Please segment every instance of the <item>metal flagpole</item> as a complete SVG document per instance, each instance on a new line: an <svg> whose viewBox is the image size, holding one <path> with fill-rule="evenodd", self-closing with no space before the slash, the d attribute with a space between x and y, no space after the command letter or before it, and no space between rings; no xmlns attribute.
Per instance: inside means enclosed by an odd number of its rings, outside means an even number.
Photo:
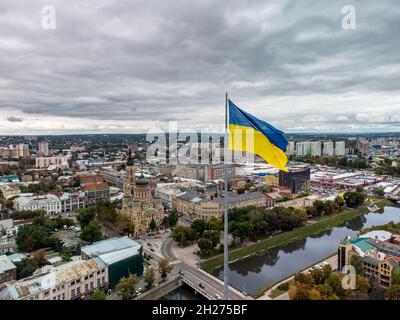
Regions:
<svg viewBox="0 0 400 320"><path fill-rule="evenodd" d="M228 274L229 270L228 261L228 167L228 162L227 164L228 158L228 93L226 93L225 106L225 125L224 148L224 177L225 183L224 206L224 299L229 301L228 286Z"/></svg>

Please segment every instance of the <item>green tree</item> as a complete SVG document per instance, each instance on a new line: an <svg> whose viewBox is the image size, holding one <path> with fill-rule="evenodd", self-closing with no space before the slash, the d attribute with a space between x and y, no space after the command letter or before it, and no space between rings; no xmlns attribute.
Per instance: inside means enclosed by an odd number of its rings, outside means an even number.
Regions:
<svg viewBox="0 0 400 320"><path fill-rule="evenodd" d="M212 241L212 244L214 248L220 241L220 231L214 230L205 230L203 233L202 238L204 238Z"/></svg>
<svg viewBox="0 0 400 320"><path fill-rule="evenodd" d="M356 288L360 293L365 294L369 289L370 291L371 286L368 280L364 277L360 275L356 275Z"/></svg>
<svg viewBox="0 0 400 320"><path fill-rule="evenodd" d="M330 286L332 289L334 294L339 297L339 298L344 296L345 294L345 292L341 282L341 279L339 275L335 273L331 273L326 281L326 284Z"/></svg>
<svg viewBox="0 0 400 320"><path fill-rule="evenodd" d="M132 274L127 277L124 277L120 279L116 287L116 291L119 296L120 296L122 300L128 300L132 298L135 294L136 287L137 283L138 280L136 275Z"/></svg>
<svg viewBox="0 0 400 320"><path fill-rule="evenodd" d="M154 231L157 227L157 225L154 219L155 218L152 218L149 225L150 230Z"/></svg>
<svg viewBox="0 0 400 320"><path fill-rule="evenodd" d="M26 252L30 252L38 249L46 247L49 243L49 238L48 233L45 227L33 224L25 225L20 228L17 234L16 241L19 250Z"/></svg>
<svg viewBox="0 0 400 320"><path fill-rule="evenodd" d="M400 285L400 270L395 270L397 271L393 271L392 278L392 285Z"/></svg>
<svg viewBox="0 0 400 320"><path fill-rule="evenodd" d="M315 202L314 200L313 207L314 207L316 211L319 216L323 214L324 208L324 202L320 200L316 200Z"/></svg>
<svg viewBox="0 0 400 320"><path fill-rule="evenodd" d="M385 194L384 189L382 188L375 188L373 191L375 196L379 197L383 197Z"/></svg>
<svg viewBox="0 0 400 320"><path fill-rule="evenodd" d="M80 238L85 241L91 242L95 242L100 240L102 239L102 235L101 228L100 224L93 220L87 225L82 230Z"/></svg>
<svg viewBox="0 0 400 320"><path fill-rule="evenodd" d="M202 219L197 219L193 221L190 227L195 232L196 236L196 238L199 238L208 227L207 222Z"/></svg>
<svg viewBox="0 0 400 320"><path fill-rule="evenodd" d="M357 275L362 275L363 273L363 269L362 264L358 256L354 254L353 254L350 259L349 263L354 267Z"/></svg>
<svg viewBox="0 0 400 320"><path fill-rule="evenodd" d="M221 219L217 217L213 216L208 222L208 229L212 230L221 231L223 228L223 223Z"/></svg>
<svg viewBox="0 0 400 320"><path fill-rule="evenodd" d="M95 218L96 214L96 207L92 206L90 207L81 209L80 208L76 217L78 221L82 228L82 229L85 227Z"/></svg>
<svg viewBox="0 0 400 320"><path fill-rule="evenodd" d="M332 272L332 266L329 264L325 265L322 269L323 275L323 282L325 282L329 277Z"/></svg>
<svg viewBox="0 0 400 320"><path fill-rule="evenodd" d="M106 300L106 295L103 291L99 289L95 289L95 290L91 295L91 300Z"/></svg>
<svg viewBox="0 0 400 320"><path fill-rule="evenodd" d="M340 209L341 208L345 205L345 202L342 197L338 196L337 196L334 201Z"/></svg>
<svg viewBox="0 0 400 320"><path fill-rule="evenodd" d="M323 270L315 268L310 271L310 274L314 281L313 281L316 285L323 284L325 280Z"/></svg>
<svg viewBox="0 0 400 320"><path fill-rule="evenodd" d="M231 228L232 230L232 234L234 238L239 238L242 243L246 238L248 238L250 235L252 230L251 229L250 223L248 221L245 221L241 222L235 222L233 223Z"/></svg>
<svg viewBox="0 0 400 320"><path fill-rule="evenodd" d="M351 208L355 208L364 203L365 199L365 194L361 191L358 191L354 192L347 192L344 194L344 198L346 205L347 206Z"/></svg>
<svg viewBox="0 0 400 320"><path fill-rule="evenodd" d="M186 246L190 244L194 241L195 237L195 232L189 227L181 226L177 226L173 231L173 232L172 236L175 242L176 242L182 247Z"/></svg>
<svg viewBox="0 0 400 320"><path fill-rule="evenodd" d="M297 273L294 278L295 282L297 282L308 285L314 285L314 279L312 275L310 274L301 273Z"/></svg>
<svg viewBox="0 0 400 320"><path fill-rule="evenodd" d="M23 279L23 278L31 276L35 270L36 271L38 269L38 265L35 259L33 258L26 258L18 262L14 262L17 268L17 279Z"/></svg>
<svg viewBox="0 0 400 320"><path fill-rule="evenodd" d="M214 246L213 242L210 240L206 238L200 238L197 243L197 244L200 249L200 254L201 256L205 256L209 254L213 248Z"/></svg>
<svg viewBox="0 0 400 320"><path fill-rule="evenodd" d="M155 272L154 268L150 266L150 267L147 268L145 273L144 275L144 279L147 288L151 288L153 286L155 279Z"/></svg>
<svg viewBox="0 0 400 320"><path fill-rule="evenodd" d="M178 214L175 209L174 211L171 212L167 218L167 223L169 227L174 227L177 223L179 218Z"/></svg>

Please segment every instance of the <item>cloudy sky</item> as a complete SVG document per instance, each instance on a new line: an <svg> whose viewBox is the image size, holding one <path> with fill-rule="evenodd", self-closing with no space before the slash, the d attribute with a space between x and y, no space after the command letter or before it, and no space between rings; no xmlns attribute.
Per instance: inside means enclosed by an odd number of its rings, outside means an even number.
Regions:
<svg viewBox="0 0 400 320"><path fill-rule="evenodd" d="M125 133L147 132L148 128L165 126L168 121L178 121L179 128L202 128L217 130L223 126L225 91L229 91L231 99L244 109L288 132L395 131L400 131L400 7L397 0L317 0L225 0L156 0L45 0L0 0L0 134ZM356 30L342 29L342 6L352 4L356 10ZM52 4L56 11L56 30L45 30L42 26L42 6Z"/></svg>

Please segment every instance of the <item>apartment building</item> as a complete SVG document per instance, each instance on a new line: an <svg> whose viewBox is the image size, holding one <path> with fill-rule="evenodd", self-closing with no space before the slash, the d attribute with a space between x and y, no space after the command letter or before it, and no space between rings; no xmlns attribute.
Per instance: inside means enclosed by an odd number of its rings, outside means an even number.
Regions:
<svg viewBox="0 0 400 320"><path fill-rule="evenodd" d="M84 194L85 200L85 206L95 205L96 204L100 202L109 201L110 199L110 188L107 183L101 182L97 183L91 183L81 186L80 191Z"/></svg>
<svg viewBox="0 0 400 320"><path fill-rule="evenodd" d="M2 283L15 280L17 275L17 268L13 262L5 255L1 255L0 258L0 288Z"/></svg>
<svg viewBox="0 0 400 320"><path fill-rule="evenodd" d="M35 196L22 196L17 198L13 200L13 205L14 209L18 211L39 210L44 210L49 215L55 215L61 213L62 209L61 202L59 198L55 195L51 194Z"/></svg>
<svg viewBox="0 0 400 320"><path fill-rule="evenodd" d="M126 172L124 171L119 171L111 168L107 168L100 171L100 175L101 175L105 182L112 186L122 189L125 179Z"/></svg>
<svg viewBox="0 0 400 320"><path fill-rule="evenodd" d="M213 217L222 217L224 210L224 198L220 197L216 198L212 198L208 197L204 198L202 194L196 193L184 193L176 198L176 211L183 214L190 219L201 219L208 220ZM230 193L228 199L228 209L241 208L249 206L262 207L266 207L267 203L267 198L262 192L247 192L249 193L239 194Z"/></svg>
<svg viewBox="0 0 400 320"><path fill-rule="evenodd" d="M392 241L400 236L386 231L377 231L373 231L356 238L347 238L342 241L338 250L338 266L340 270L346 265L350 263L352 256L358 256L363 268L364 276L370 279L376 279L382 288L387 288L391 286L394 272L400 272L400 245Z"/></svg>
<svg viewBox="0 0 400 320"><path fill-rule="evenodd" d="M16 281L7 282L0 286L0 300L68 300L81 299L89 295L97 288L104 289L108 287L108 272L107 265L99 258L87 260L79 260L70 262L51 269L35 275Z"/></svg>
<svg viewBox="0 0 400 320"><path fill-rule="evenodd" d="M36 157L35 161L36 163L36 168L41 169L46 169L50 167L56 169L65 169L69 168L68 158L64 156L54 156L52 157Z"/></svg>

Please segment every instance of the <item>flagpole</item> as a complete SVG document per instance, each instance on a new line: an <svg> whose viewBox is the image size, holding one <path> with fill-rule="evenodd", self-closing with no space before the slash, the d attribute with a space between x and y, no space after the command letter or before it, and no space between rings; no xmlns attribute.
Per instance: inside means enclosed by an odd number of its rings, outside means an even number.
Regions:
<svg viewBox="0 0 400 320"><path fill-rule="evenodd" d="M229 301L228 286L228 274L229 270L228 259L228 169L228 165L227 161L228 157L228 94L226 91L225 102L225 125L224 148L224 178L225 182L224 203L224 299Z"/></svg>

